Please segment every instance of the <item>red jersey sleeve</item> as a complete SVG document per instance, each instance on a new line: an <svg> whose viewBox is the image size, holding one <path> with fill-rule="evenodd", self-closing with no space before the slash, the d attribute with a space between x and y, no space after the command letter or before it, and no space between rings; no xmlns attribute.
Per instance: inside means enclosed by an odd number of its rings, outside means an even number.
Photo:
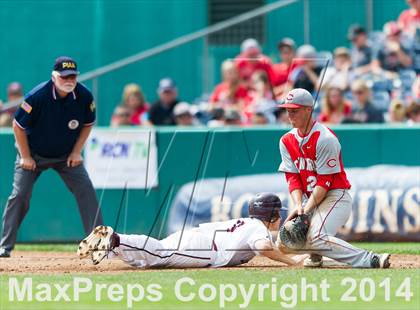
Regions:
<svg viewBox="0 0 420 310"><path fill-rule="evenodd" d="M297 173L293 173L287 172L285 174L288 185L289 191L291 194L294 190L299 189L303 191L301 192L304 192L302 183L300 177L301 176Z"/></svg>
<svg viewBox="0 0 420 310"><path fill-rule="evenodd" d="M331 185L333 181L334 175L332 174L328 174L330 175L318 175L317 179L316 186L320 186L324 188L328 191L329 190Z"/></svg>

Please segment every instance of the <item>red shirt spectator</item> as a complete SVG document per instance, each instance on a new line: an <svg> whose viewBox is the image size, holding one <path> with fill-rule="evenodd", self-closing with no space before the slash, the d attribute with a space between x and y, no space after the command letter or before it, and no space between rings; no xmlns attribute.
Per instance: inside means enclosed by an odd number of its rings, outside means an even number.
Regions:
<svg viewBox="0 0 420 310"><path fill-rule="evenodd" d="M149 110L149 106L146 102L140 86L134 83L130 83L132 84L127 84L124 88L122 99L122 105L128 108L130 112L130 121L132 125L140 125L144 124L143 115Z"/></svg>
<svg viewBox="0 0 420 310"><path fill-rule="evenodd" d="M248 83L253 73L257 71L261 70L266 72L271 82L275 79L274 73L272 67L272 63L270 59L266 56L261 53L261 49L258 43L255 39L246 39L241 46L241 54L238 55L235 60L237 68L238 68L239 76L246 84L247 88L249 86Z"/></svg>
<svg viewBox="0 0 420 310"><path fill-rule="evenodd" d="M420 27L420 1L416 0L407 0L407 2L410 6L410 8L403 11L400 15L398 19L398 22L403 31L404 32L408 34L409 36L414 37L416 30L416 28Z"/></svg>
<svg viewBox="0 0 420 310"><path fill-rule="evenodd" d="M294 62L290 64L285 63L281 62L283 63L275 64L274 63L273 68L275 79L273 85L275 86L279 86L285 84L288 80L289 75L295 68L299 66L299 62Z"/></svg>
<svg viewBox="0 0 420 310"><path fill-rule="evenodd" d="M242 85L238 85L232 94L234 96L231 96L230 91L231 93L231 84L228 82L223 82L219 84L218 84L215 89L210 98L210 102L228 103L234 103L239 101L240 100L249 100L248 94L248 90Z"/></svg>
<svg viewBox="0 0 420 310"><path fill-rule="evenodd" d="M273 65L273 69L275 78L273 82L273 86L279 86L284 84L288 81L288 77L291 71L299 65L299 62L293 61L295 56L295 43L292 39L288 38L283 38L278 44L278 49L281 61L281 63L275 64Z"/></svg>
<svg viewBox="0 0 420 310"><path fill-rule="evenodd" d="M136 109L137 110L132 111L130 118L131 124L134 125L141 125L143 124L145 120L143 118L144 114L149 110L149 108L148 104L144 104L140 106Z"/></svg>
<svg viewBox="0 0 420 310"><path fill-rule="evenodd" d="M324 99L321 106L321 112L319 116L319 121L325 123L334 124L338 124L342 122L346 118L350 116L352 111L352 106L351 102L345 100L343 96L343 92L340 88L336 87L328 88Z"/></svg>
<svg viewBox="0 0 420 310"><path fill-rule="evenodd" d="M228 106L239 105L239 109L242 109L242 106L249 100L248 95L248 91L245 86L241 84L238 73L237 69L234 62L230 60L227 60L222 63L222 72L223 82L217 85L210 98L210 101L213 105L218 106L225 108Z"/></svg>

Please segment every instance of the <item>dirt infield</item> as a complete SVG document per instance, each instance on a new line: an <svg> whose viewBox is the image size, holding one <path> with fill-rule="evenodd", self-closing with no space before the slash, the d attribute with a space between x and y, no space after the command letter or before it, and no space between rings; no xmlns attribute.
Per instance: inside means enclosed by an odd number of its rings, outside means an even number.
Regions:
<svg viewBox="0 0 420 310"><path fill-rule="evenodd" d="M34 252L14 251L11 258L0 259L0 274L17 274L21 273L40 274L45 274L104 273L120 273L133 271L144 272L144 270L134 268L118 260L105 260L95 267L89 260L79 260L75 254L63 252ZM420 255L395 254L391 256L391 268L404 269L420 268ZM262 257L256 257L248 263L234 268L265 269L270 269L287 268L284 264L278 263ZM155 269L148 269L149 272L158 271ZM330 268L350 268L348 267L327 267ZM296 268L303 268L301 267L293 267Z"/></svg>

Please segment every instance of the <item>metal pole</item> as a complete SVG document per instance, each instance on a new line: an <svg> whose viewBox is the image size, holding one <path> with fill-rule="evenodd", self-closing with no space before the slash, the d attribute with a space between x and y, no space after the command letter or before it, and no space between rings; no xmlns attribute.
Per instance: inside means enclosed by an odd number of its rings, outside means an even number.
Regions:
<svg viewBox="0 0 420 310"><path fill-rule="evenodd" d="M369 32L373 31L373 0L365 0L366 14L366 19L367 31Z"/></svg>
<svg viewBox="0 0 420 310"><path fill-rule="evenodd" d="M202 70L203 78L202 89L204 93L208 93L210 88L209 68L209 47L208 36L204 36L203 56L203 60L202 58L203 63Z"/></svg>
<svg viewBox="0 0 420 310"><path fill-rule="evenodd" d="M248 20L262 15L279 8L289 5L298 1L299 0L284 0L265 5L261 7L213 25L187 35L182 36L147 50L133 55L118 61L109 64L81 75L79 78L80 81L88 80L93 78L121 68L144 59L158 54L169 49L188 43L192 41L219 31Z"/></svg>
<svg viewBox="0 0 420 310"><path fill-rule="evenodd" d="M304 27L304 43L306 44L310 44L310 11L309 0L303 0L303 9Z"/></svg>

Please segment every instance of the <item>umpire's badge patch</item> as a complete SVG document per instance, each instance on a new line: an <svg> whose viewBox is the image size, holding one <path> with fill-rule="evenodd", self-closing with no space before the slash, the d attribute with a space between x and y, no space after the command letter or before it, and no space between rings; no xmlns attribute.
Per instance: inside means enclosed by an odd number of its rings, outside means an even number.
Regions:
<svg viewBox="0 0 420 310"><path fill-rule="evenodd" d="M73 130L77 128L78 128L79 124L80 123L76 120L71 120L70 122L69 120L68 127Z"/></svg>
<svg viewBox="0 0 420 310"><path fill-rule="evenodd" d="M96 107L94 102L93 101L90 105L90 108L91 112L94 112Z"/></svg>
<svg viewBox="0 0 420 310"><path fill-rule="evenodd" d="M23 101L20 107L26 112L29 114L30 114L32 110L32 106L30 105L25 101Z"/></svg>

